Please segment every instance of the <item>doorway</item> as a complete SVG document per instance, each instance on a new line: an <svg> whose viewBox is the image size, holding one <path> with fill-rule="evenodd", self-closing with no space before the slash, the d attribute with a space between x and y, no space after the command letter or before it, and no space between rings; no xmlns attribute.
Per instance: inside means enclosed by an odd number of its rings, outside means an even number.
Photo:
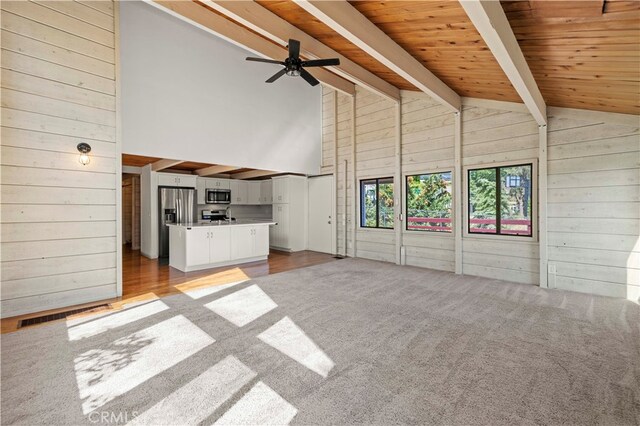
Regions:
<svg viewBox="0 0 640 426"><path fill-rule="evenodd" d="M123 174L122 183L122 243L132 250L140 250L140 176L131 174Z"/></svg>
<svg viewBox="0 0 640 426"><path fill-rule="evenodd" d="M334 218L334 185L333 176L328 175L308 178L308 249L312 251L334 254L335 233L334 228L336 224Z"/></svg>

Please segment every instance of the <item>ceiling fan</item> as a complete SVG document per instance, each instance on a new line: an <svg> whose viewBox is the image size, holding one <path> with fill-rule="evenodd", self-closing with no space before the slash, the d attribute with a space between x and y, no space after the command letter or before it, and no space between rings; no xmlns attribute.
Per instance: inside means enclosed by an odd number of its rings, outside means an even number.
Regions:
<svg viewBox="0 0 640 426"><path fill-rule="evenodd" d="M339 58L310 60L302 61L299 56L300 50L300 42L297 40L289 39L288 47L289 55L284 61L280 61L268 59L251 57L246 58L247 61L252 61L269 63L282 65L285 67L268 79L265 83L272 83L284 75L295 76L300 76L312 86L319 84L319 81L303 68L308 67L336 66L340 64Z"/></svg>

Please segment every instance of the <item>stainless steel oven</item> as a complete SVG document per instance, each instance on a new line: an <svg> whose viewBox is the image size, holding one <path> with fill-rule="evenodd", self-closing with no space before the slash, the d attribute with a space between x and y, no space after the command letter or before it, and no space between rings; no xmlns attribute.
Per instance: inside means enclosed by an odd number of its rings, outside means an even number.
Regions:
<svg viewBox="0 0 640 426"><path fill-rule="evenodd" d="M207 188L205 191L205 200L206 204L230 204L231 200L231 191L228 189L219 189Z"/></svg>

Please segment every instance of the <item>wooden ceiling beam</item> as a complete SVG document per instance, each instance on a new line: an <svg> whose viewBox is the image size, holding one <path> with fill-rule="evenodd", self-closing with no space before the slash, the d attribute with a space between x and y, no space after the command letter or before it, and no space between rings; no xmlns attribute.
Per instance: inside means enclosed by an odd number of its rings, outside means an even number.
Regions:
<svg viewBox="0 0 640 426"><path fill-rule="evenodd" d="M385 33L345 0L335 1L309 0L294 0L299 6L332 29L418 88L453 111L459 111L461 107L461 100L460 96L394 41Z"/></svg>
<svg viewBox="0 0 640 426"><path fill-rule="evenodd" d="M544 99L539 89L509 22L499 1L487 0L460 0L461 5L493 54L499 64L538 124L543 125L547 123L546 106Z"/></svg>
<svg viewBox="0 0 640 426"><path fill-rule="evenodd" d="M179 160L162 159L155 162L151 163L151 167L152 171L158 171L173 167L174 166L184 162L185 161Z"/></svg>
<svg viewBox="0 0 640 426"><path fill-rule="evenodd" d="M274 175L282 173L282 172L263 170L252 170L243 172L231 175L231 179L248 179L267 176Z"/></svg>
<svg viewBox="0 0 640 426"><path fill-rule="evenodd" d="M282 48L221 16L208 10L200 4L190 1L176 1L154 0L149 3L172 15L238 46L262 57L278 60L282 60L286 55L286 51ZM322 68L315 68L308 71L322 83L336 90L352 96L356 93L354 84Z"/></svg>
<svg viewBox="0 0 640 426"><path fill-rule="evenodd" d="M333 58L337 57L340 61L340 65L336 67L326 67L342 77L393 101L400 101L399 89L339 53L296 27L254 1L230 1L198 0L219 12L270 39L284 46L288 45L288 39L292 38L300 41L303 55L307 59Z"/></svg>
<svg viewBox="0 0 640 426"><path fill-rule="evenodd" d="M209 176L223 174L235 170L239 169L240 167L232 166L213 165L208 167L195 170L195 174L199 176Z"/></svg>

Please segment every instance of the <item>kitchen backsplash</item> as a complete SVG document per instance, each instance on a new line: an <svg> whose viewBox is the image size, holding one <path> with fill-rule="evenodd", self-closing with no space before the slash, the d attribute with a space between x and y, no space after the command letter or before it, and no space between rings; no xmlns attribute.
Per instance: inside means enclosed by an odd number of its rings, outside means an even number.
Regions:
<svg viewBox="0 0 640 426"><path fill-rule="evenodd" d="M201 212L204 210L223 210L227 208L229 209L228 215L237 219L272 219L272 205L217 205L209 204L207 205L198 205L198 220L201 220L202 216Z"/></svg>

